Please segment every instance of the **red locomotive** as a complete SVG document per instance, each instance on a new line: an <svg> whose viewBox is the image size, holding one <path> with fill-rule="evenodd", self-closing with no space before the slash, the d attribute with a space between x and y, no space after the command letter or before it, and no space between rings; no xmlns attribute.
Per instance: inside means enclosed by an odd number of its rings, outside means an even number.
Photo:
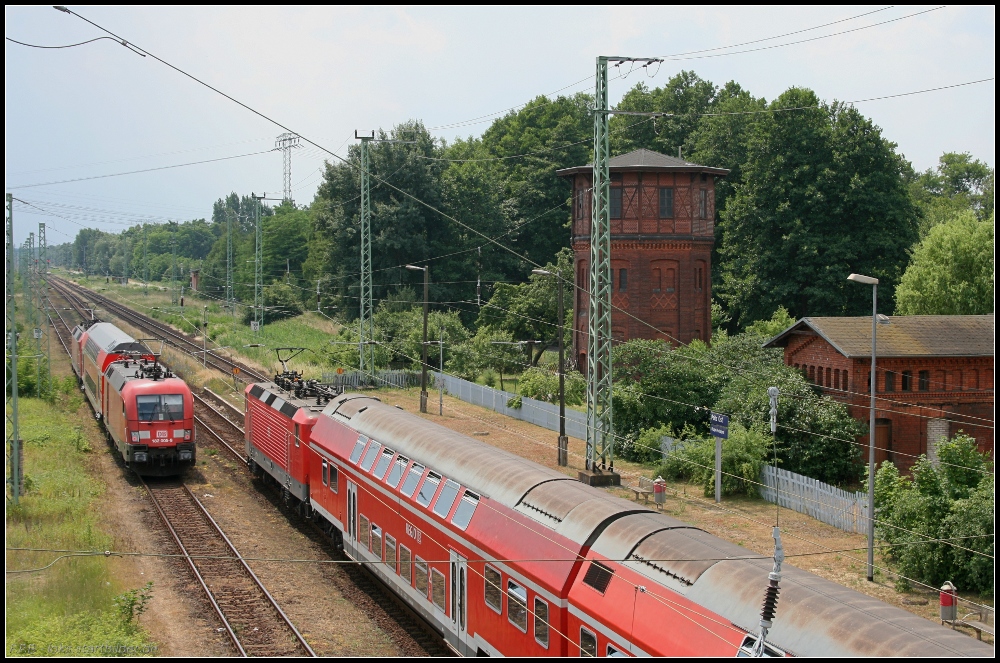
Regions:
<svg viewBox="0 0 1000 663"><path fill-rule="evenodd" d="M146 475L169 475L181 473L196 461L193 419L193 400L190 390L184 381L175 377L160 364L148 347L109 323L100 322L87 327L79 326L74 329L71 347L73 369L81 379L82 387L98 418L102 420L126 465L138 473Z"/></svg>
<svg viewBox="0 0 1000 663"><path fill-rule="evenodd" d="M465 655L564 656L747 656L755 640L772 561L673 518L611 496L554 471L358 393L336 395L321 385L308 386L294 375L269 383L249 385L246 391L246 443L252 471L272 476L306 513L321 523L350 557L363 563L457 650ZM780 603L763 652L770 656L993 655L992 647L787 564L782 574Z"/></svg>

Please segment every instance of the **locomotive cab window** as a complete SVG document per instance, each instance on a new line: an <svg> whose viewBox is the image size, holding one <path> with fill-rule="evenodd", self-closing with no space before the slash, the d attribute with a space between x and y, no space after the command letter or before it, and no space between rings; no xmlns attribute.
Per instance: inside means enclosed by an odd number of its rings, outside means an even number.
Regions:
<svg viewBox="0 0 1000 663"><path fill-rule="evenodd" d="M368 441L368 437L361 435L358 439L352 452L349 458L351 463L357 463Z"/></svg>
<svg viewBox="0 0 1000 663"><path fill-rule="evenodd" d="M433 509L434 513L443 518L446 518L450 512L460 488L459 484L451 480L446 480L440 494L435 502Z"/></svg>
<svg viewBox="0 0 1000 663"><path fill-rule="evenodd" d="M479 497L470 491L465 491L452 519L453 524L463 530L467 528L479 503Z"/></svg>
<svg viewBox="0 0 1000 663"><path fill-rule="evenodd" d="M520 630L526 633L527 627L527 594L525 588L510 579L507 584L508 608L508 618L511 624Z"/></svg>
<svg viewBox="0 0 1000 663"><path fill-rule="evenodd" d="M484 578L485 584L485 603L499 614L502 612L502 577L500 571L488 565L485 568Z"/></svg>
<svg viewBox="0 0 1000 663"><path fill-rule="evenodd" d="M154 421L172 421L184 419L184 403L182 394L159 394L157 395L142 395L136 396L136 402L139 421L149 422Z"/></svg>
<svg viewBox="0 0 1000 663"><path fill-rule="evenodd" d="M329 484L330 490L337 494L338 488L339 475L338 468L334 464L330 463L329 466Z"/></svg>
<svg viewBox="0 0 1000 663"><path fill-rule="evenodd" d="M387 448L383 450L373 473L376 478L380 479L384 476L395 453L395 452Z"/></svg>
<svg viewBox="0 0 1000 663"><path fill-rule="evenodd" d="M409 461L406 457L398 456L386 479L386 483L391 487L395 488L398 484Z"/></svg>
<svg viewBox="0 0 1000 663"><path fill-rule="evenodd" d="M371 469L374 464L376 458L381 447L381 445L376 442L372 442L372 443L366 452L360 464L361 469L367 472Z"/></svg>
<svg viewBox="0 0 1000 663"><path fill-rule="evenodd" d="M424 471L424 466L414 463L411 467L400 489L402 494L408 497L412 496L418 482Z"/></svg>
<svg viewBox="0 0 1000 663"><path fill-rule="evenodd" d="M326 460L321 460L322 472L321 479L323 485L328 485L328 464Z"/></svg>
<svg viewBox="0 0 1000 663"><path fill-rule="evenodd" d="M440 483L441 476L435 473L429 472L422 485L415 499L420 506L427 507L430 503Z"/></svg>

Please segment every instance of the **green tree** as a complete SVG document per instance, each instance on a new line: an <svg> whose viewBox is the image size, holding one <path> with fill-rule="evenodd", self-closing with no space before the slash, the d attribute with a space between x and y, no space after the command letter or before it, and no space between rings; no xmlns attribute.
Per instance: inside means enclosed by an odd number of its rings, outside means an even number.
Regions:
<svg viewBox="0 0 1000 663"><path fill-rule="evenodd" d="M908 172L910 192L921 214L920 229L921 238L926 237L932 228L953 218L964 211L972 210L981 221L994 214L995 171L982 161L975 159L968 153L945 153L940 157L937 168L918 173Z"/></svg>
<svg viewBox="0 0 1000 663"><path fill-rule="evenodd" d="M863 290L849 287L844 278L853 271L880 277L883 293L890 298L907 262L907 250L917 239L917 215L902 176L905 162L875 126L854 109L840 104L823 105L812 91L793 87L769 105L769 109L804 108L808 110L766 113L753 127L741 179L722 214L721 282L720 295L740 327L768 316L781 305L797 318L807 315L862 315L869 303Z"/></svg>
<svg viewBox="0 0 1000 663"><path fill-rule="evenodd" d="M912 257L896 291L896 313L903 315L967 315L986 314L994 311L995 272L994 251L994 218L991 214L985 221L978 221L971 210L959 213L950 220L934 226L923 240L914 247Z"/></svg>

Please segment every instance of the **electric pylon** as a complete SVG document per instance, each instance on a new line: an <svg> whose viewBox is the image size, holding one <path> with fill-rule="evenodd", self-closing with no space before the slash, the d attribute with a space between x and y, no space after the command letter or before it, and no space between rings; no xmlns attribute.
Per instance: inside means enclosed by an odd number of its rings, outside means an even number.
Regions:
<svg viewBox="0 0 1000 663"><path fill-rule="evenodd" d="M233 211L227 205L227 228L226 232L227 238L225 295L225 306L228 307L235 320L235 304L233 294L233 253L232 230L232 221Z"/></svg>
<svg viewBox="0 0 1000 663"><path fill-rule="evenodd" d="M255 239L255 279L254 310L255 332L259 332L263 324L263 312L264 308L262 276L262 241L263 243L260 209L260 202L267 195L265 194L259 197L252 193L252 197L254 201Z"/></svg>
<svg viewBox="0 0 1000 663"><path fill-rule="evenodd" d="M179 303L179 296L176 289L177 271L176 240L176 235L177 229L176 226L171 234L171 252L172 256L171 271L171 302L172 306L177 306Z"/></svg>
<svg viewBox="0 0 1000 663"><path fill-rule="evenodd" d="M122 232L123 250L123 270L122 285L127 285L129 280L128 262L129 250L129 245L127 232Z"/></svg>
<svg viewBox="0 0 1000 663"><path fill-rule="evenodd" d="M39 320L39 329L42 337L39 341L39 346L44 344L45 348L44 360L45 364L45 375L44 390L41 389L43 383L39 382L39 390L45 393L50 393L51 384L50 345L50 337L48 325L47 303L48 299L47 292L48 269L49 263L47 254L46 223L39 223L38 245L37 250L38 254L36 286L37 290L37 299L40 313ZM40 356L39 363L43 360Z"/></svg>
<svg viewBox="0 0 1000 663"><path fill-rule="evenodd" d="M301 147L299 143L300 137L293 133L283 133L276 138L275 149L282 151L283 157L283 164L284 186L283 201L293 203L292 196L291 171L291 150Z"/></svg>
<svg viewBox="0 0 1000 663"><path fill-rule="evenodd" d="M17 331L15 311L15 292L14 288L16 260L13 229L13 198L11 194L6 194L5 251L6 267L5 280L5 330L7 346L7 357L5 363L5 426L6 448L9 460L10 476L7 481L11 489L11 497L14 504L19 503L22 470L21 465L22 460L19 433L18 404Z"/></svg>
<svg viewBox="0 0 1000 663"><path fill-rule="evenodd" d="M143 237L143 294L148 296L149 265L148 258L147 224L145 222L142 227Z"/></svg>
<svg viewBox="0 0 1000 663"><path fill-rule="evenodd" d="M361 257L360 327L359 368L363 375L366 370L374 373L374 330L372 302L371 238L370 233L371 212L370 207L370 183L369 144L375 137L375 132L370 136L359 136L355 130L356 139L360 140L361 174L361 212L360 217Z"/></svg>

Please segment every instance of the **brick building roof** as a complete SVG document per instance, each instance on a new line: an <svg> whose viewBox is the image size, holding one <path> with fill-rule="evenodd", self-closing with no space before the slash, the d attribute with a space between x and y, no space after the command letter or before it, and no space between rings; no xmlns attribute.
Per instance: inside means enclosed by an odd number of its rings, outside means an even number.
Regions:
<svg viewBox="0 0 1000 663"><path fill-rule="evenodd" d="M946 316L923 315L886 317L888 324L880 324L877 333L877 357L947 357L994 356L994 315L990 315ZM793 334L816 333L847 358L871 356L871 317L805 317L766 343L764 347L779 347L787 344Z"/></svg>
<svg viewBox="0 0 1000 663"><path fill-rule="evenodd" d="M658 172L702 172L718 176L726 176L730 171L726 169L710 167L697 164L649 150L639 149L609 159L609 170L614 172L629 171ZM578 166L559 170L555 173L561 177L593 172L593 163L582 166Z"/></svg>

